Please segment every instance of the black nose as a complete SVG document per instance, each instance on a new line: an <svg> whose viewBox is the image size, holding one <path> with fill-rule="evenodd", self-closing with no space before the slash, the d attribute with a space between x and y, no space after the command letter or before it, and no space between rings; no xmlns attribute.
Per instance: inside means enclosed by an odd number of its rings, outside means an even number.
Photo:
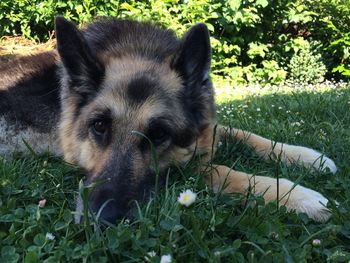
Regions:
<svg viewBox="0 0 350 263"><path fill-rule="evenodd" d="M123 200L118 200L114 195L113 197L113 192L100 191L96 193L95 193L91 196L90 203L90 207L93 213L101 219L114 224L119 219L121 219L126 216L127 212L128 209L124 206L120 205L124 202L120 202Z"/></svg>
<svg viewBox="0 0 350 263"><path fill-rule="evenodd" d="M118 208L116 204L116 202L117 201L109 199L111 200L108 200L99 207L97 205L96 208L91 209L96 216L99 216L99 219L102 219L110 223L116 223L116 220L121 218L122 216L120 212L118 212Z"/></svg>

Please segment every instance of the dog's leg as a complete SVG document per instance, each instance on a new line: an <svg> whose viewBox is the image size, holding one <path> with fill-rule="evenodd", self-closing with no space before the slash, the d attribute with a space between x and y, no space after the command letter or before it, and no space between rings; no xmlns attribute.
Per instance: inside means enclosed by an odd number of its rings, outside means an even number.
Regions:
<svg viewBox="0 0 350 263"><path fill-rule="evenodd" d="M256 176L242 172L239 172L222 165L212 165L204 168L204 172L208 175L206 180L208 185L212 187L215 192L221 191L228 193L239 193L246 194L249 190L256 194L262 194L266 202L269 202L279 199L279 205L285 205L289 211L304 212L311 218L317 221L327 221L331 214L326 207L328 200L319 193L299 185L296 185L292 182L286 179L278 179L262 176ZM279 185L279 189L277 191L277 185Z"/></svg>
<svg viewBox="0 0 350 263"><path fill-rule="evenodd" d="M219 126L220 136L226 137L232 137L242 141L253 148L254 148L257 154L268 160L275 160L279 158L285 163L289 166L290 164L295 163L299 163L306 167L312 167L316 169L320 169L325 170L327 167L334 174L337 170L336 165L332 160L318 152L312 149L305 147L285 144L273 141L252 133L238 129L223 127L225 126Z"/></svg>

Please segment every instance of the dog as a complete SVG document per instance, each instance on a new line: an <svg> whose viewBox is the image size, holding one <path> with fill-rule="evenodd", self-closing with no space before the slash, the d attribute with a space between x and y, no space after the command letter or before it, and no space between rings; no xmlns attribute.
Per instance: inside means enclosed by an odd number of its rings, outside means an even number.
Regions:
<svg viewBox="0 0 350 263"><path fill-rule="evenodd" d="M215 191L247 194L248 189L263 196L266 202L279 199L279 204L297 212L303 212L316 221L325 221L331 216L327 206L327 199L319 193L287 180L253 175L237 171L222 165L209 164L221 138L232 138L245 142L266 160L277 158L288 164L296 163L317 169L328 169L335 174L337 168L332 160L318 152L305 147L278 143L249 132L233 128L229 129L217 124L213 85L210 76L211 51L209 33L204 23L195 25L180 39L171 31L154 24L108 18L102 18L79 30L74 24L59 16L55 20L55 30L58 50L21 58L0 67L0 154L6 158L16 151L26 151L23 140L35 151L40 153L48 150L55 155L63 155L65 160L82 168L86 173L85 186L100 182L89 195L88 206L94 214L100 212L100 217L110 223L128 214L133 200L142 199L154 186L157 170L162 176L174 162L183 166L195 155L201 156L201 170L206 176L208 185ZM78 199L77 212L81 211L82 200ZM158 158L157 168L152 157L154 152Z"/></svg>

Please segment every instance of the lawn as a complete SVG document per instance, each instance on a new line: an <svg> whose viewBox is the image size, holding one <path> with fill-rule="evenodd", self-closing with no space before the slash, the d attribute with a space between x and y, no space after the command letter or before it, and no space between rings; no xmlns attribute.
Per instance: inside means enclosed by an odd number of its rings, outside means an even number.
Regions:
<svg viewBox="0 0 350 263"><path fill-rule="evenodd" d="M275 203L265 204L262 198L250 195L247 200L239 195L215 194L205 185L202 174L193 174L191 167L197 163L194 159L184 170L174 166L167 176L166 185L157 190L149 202L138 205L132 220L123 220L115 225L104 227L91 216L80 225L74 224L75 199L79 183L83 176L81 171L50 155L18 157L11 161L0 161L0 262L159 262L162 255L170 255L174 262L349 262L350 258L350 113L350 87L345 84L330 84L300 87L228 87L219 82L217 92L218 116L221 123L248 130L279 141L308 146L323 152L337 163L338 172L334 175L329 172L313 171L297 166L287 167L280 163L267 163L240 142L223 141L214 162L227 165L241 171L262 175L286 177L294 181L300 178L301 184L320 192L329 199L333 215L327 223L315 223L304 214L297 214L278 208ZM195 203L187 209L176 201L181 191L191 189L198 194ZM39 207L39 201L45 199L45 207ZM88 189L79 188L82 194L87 194Z"/></svg>

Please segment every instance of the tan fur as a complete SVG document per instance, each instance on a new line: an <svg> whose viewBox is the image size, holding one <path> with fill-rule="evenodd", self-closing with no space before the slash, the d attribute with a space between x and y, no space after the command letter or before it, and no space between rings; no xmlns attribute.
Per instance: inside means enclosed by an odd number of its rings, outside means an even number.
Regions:
<svg viewBox="0 0 350 263"><path fill-rule="evenodd" d="M152 96L136 107L132 107L126 102L124 92L129 80L137 73L154 69L161 73L159 81L162 85L166 87L170 95L175 95L178 90L182 85L177 75L170 69L169 65L154 62L135 57L124 57L109 60L109 64L106 69L107 73L103 84L104 88L99 96L84 109L76 121L73 116L75 111L74 97L66 99L71 101L64 107L60 125L60 137L61 145L65 154L65 160L71 163L77 164L89 171L95 173L101 170L106 163L109 155L109 150L101 152L90 140L80 141L77 135L79 131L79 122L85 119L95 111L102 111L106 109L111 109L113 117L115 121L114 126L117 130L121 127L128 130L127 135L136 139L137 135L131 133L134 131L142 132L151 117L159 116L167 110L167 105L161 104ZM168 166L170 161L169 158L165 158L164 163L160 163L160 166ZM135 163L135 170L143 168L141 163ZM113 137L113 141L119 140L119 137ZM118 122L127 119L128 123ZM118 83L118 87L114 86ZM177 114L182 114L182 111ZM180 122L179 125L184 125ZM97 179L94 176L93 180Z"/></svg>
<svg viewBox="0 0 350 263"><path fill-rule="evenodd" d="M279 205L285 205L288 210L307 213L310 217L317 221L326 221L331 215L330 211L326 208L327 200L320 194L314 191L295 184L289 180L281 178L278 183L277 179L263 176L256 176L233 170L225 166L219 165L215 165L206 167L204 171L210 175L207 179L207 183L217 192L222 190L228 193L236 193L247 194L248 191L262 195L267 203L268 202L279 200ZM314 202L315 199L320 202Z"/></svg>
<svg viewBox="0 0 350 263"><path fill-rule="evenodd" d="M229 193L236 193L247 194L248 190L254 193L263 195L266 202L270 202L279 199L279 205L285 205L288 210L307 213L312 218L317 221L325 221L330 217L331 213L326 207L328 200L317 192L295 184L289 180L281 178L278 185L277 179L264 176L258 176L236 171L228 167L221 165L208 165L204 163L202 169L208 176L207 181L208 185L212 187L214 191L223 191ZM214 148L220 138L226 138L230 137L244 142L255 149L258 154L268 160L270 155L278 156L283 156L283 160L289 165L296 161L301 161L303 165L318 169L322 168L321 163L317 162L321 154L306 147L285 145L277 143L252 133L236 129L230 129L220 125L217 126L213 125L206 129L198 141L198 148L201 154L206 153L205 157L202 161L209 161L211 158L213 141L215 139ZM333 169L334 163L325 156L325 167ZM310 151L314 154L310 157Z"/></svg>
<svg viewBox="0 0 350 263"><path fill-rule="evenodd" d="M182 82L179 77L170 67L169 63L157 63L156 61L129 55L128 56L109 58L108 63L106 68L106 72L105 87L114 88L115 83L122 83L128 80L137 73L151 71L153 70L157 72L158 81L165 87L167 87L167 92L172 95L176 94L182 86L178 84Z"/></svg>
<svg viewBox="0 0 350 263"><path fill-rule="evenodd" d="M75 164L77 163L77 157L76 150L79 145L79 143L76 139L75 123L73 121L73 116L75 108L72 103L71 105L67 105L62 111L61 119L59 127L60 143L64 153L64 157L66 161Z"/></svg>
<svg viewBox="0 0 350 263"><path fill-rule="evenodd" d="M300 163L306 167L318 169L322 169L329 168L333 173L336 172L336 167L332 160L311 149L305 147L285 144L277 142L272 141L250 132L244 131L239 129L231 128L230 129L220 125L218 128L220 136L224 138L232 137L238 140L242 141L254 149L258 155L262 157L266 160L275 160L279 159L283 162L289 166L290 165L296 163Z"/></svg>

